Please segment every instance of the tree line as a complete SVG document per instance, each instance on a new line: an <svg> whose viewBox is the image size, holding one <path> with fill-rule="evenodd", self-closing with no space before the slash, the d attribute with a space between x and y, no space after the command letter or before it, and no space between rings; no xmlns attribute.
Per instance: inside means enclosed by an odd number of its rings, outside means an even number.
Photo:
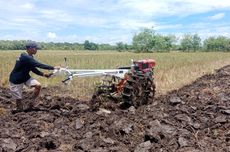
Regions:
<svg viewBox="0 0 230 152"><path fill-rule="evenodd" d="M197 34L185 34L180 38L179 38L174 35L164 35L158 34L152 29L144 29L139 33L134 35L132 43L133 48L137 51L142 52L152 52L157 51L159 52L174 51L192 52L197 51L217 51L230 52L230 38L225 36L215 36L217 37L212 36L208 37L204 40L202 41L200 36Z"/></svg>
<svg viewBox="0 0 230 152"><path fill-rule="evenodd" d="M157 52L180 51L186 52L205 51L219 51L230 52L230 38L223 36L211 36L202 41L200 36L197 34L185 34L180 38L173 35L162 35L157 33L152 29L142 29L141 31L133 36L131 44L127 44L123 42L118 42L114 45L108 44L98 44L87 40L83 43L70 43L66 42L62 43L46 42L38 42L40 49L45 50L94 50L92 51L101 50L127 51L140 52ZM6 40L0 40L0 50L25 50L25 44L30 40L12 40L14 41Z"/></svg>

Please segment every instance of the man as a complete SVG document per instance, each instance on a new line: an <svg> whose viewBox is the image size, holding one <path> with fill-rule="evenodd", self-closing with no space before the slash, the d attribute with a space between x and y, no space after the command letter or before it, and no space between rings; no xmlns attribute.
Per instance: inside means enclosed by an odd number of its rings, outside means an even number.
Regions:
<svg viewBox="0 0 230 152"><path fill-rule="evenodd" d="M20 57L16 60L16 63L14 68L10 74L9 82L10 88L12 95L13 98L16 99L16 103L17 111L23 111L22 94L23 85L34 88L34 93L33 91L32 99L33 99L37 98L40 92L41 88L41 84L35 79L30 76L30 71L38 75L48 78L52 75L51 74L47 74L40 71L37 68L45 69L50 70L58 69L61 67L55 67L48 65L40 63L33 58L33 55L37 54L38 46L35 42L30 41L26 46L26 52L22 53L21 53Z"/></svg>

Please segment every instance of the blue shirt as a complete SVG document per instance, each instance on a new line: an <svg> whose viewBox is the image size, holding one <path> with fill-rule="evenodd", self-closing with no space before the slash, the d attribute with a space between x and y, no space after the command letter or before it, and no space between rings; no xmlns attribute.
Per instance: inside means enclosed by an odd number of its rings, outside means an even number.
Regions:
<svg viewBox="0 0 230 152"><path fill-rule="evenodd" d="M42 69L53 70L54 68L53 66L47 65L40 63L33 58L33 56L31 56L24 52L25 53L21 53L20 57L16 60L16 63L14 68L10 74L10 78L9 80L11 83L18 84L24 83L32 77L29 74L30 71L38 75L43 76L43 73L36 68L37 67Z"/></svg>

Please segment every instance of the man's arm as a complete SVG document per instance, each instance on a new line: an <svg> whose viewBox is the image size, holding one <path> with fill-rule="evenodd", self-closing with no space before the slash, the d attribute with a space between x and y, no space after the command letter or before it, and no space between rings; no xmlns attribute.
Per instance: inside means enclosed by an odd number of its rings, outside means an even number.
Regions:
<svg viewBox="0 0 230 152"><path fill-rule="evenodd" d="M44 76L44 73L40 71L36 68L32 68L31 71L36 74L40 76Z"/></svg>
<svg viewBox="0 0 230 152"><path fill-rule="evenodd" d="M50 70L54 70L54 67L49 65L43 64L37 61L32 57L28 57L30 56L26 57L25 61L32 67L38 67L38 68Z"/></svg>

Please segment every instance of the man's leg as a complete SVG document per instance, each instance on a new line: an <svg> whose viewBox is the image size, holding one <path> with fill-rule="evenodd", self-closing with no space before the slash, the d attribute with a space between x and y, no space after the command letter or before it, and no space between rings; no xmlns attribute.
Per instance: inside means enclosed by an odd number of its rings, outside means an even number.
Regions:
<svg viewBox="0 0 230 152"><path fill-rule="evenodd" d="M23 111L22 95L23 84L14 84L10 82L9 84L11 93L12 94L12 98L15 100L16 100L16 108L18 109L16 109L19 113L19 111Z"/></svg>
<svg viewBox="0 0 230 152"><path fill-rule="evenodd" d="M34 88L34 93L32 98L35 99L39 96L41 89L41 85L40 84L36 84L38 85L30 86Z"/></svg>
<svg viewBox="0 0 230 152"><path fill-rule="evenodd" d="M26 83L26 86L33 88L34 88L33 95L32 94L32 99L36 99L39 95L40 94L41 86L40 82L39 82L35 79L34 78L30 78Z"/></svg>
<svg viewBox="0 0 230 152"><path fill-rule="evenodd" d="M30 78L26 83L27 86L33 88L34 88L32 98L31 96L31 100L28 106L29 109L33 109L34 108L36 103L35 104L36 100L36 99L39 95L41 90L41 85L36 79L32 78Z"/></svg>

